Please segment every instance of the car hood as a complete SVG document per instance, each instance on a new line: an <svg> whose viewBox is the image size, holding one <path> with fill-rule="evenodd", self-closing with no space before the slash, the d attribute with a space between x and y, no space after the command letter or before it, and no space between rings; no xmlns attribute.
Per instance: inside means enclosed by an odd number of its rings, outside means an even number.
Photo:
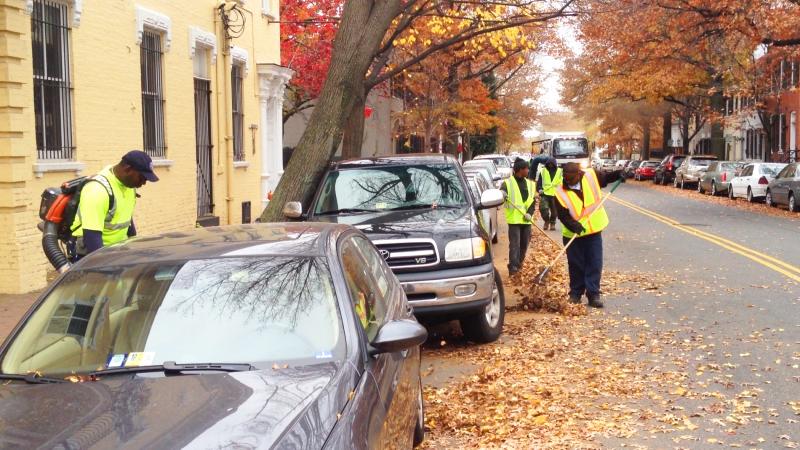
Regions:
<svg viewBox="0 0 800 450"><path fill-rule="evenodd" d="M440 236L450 233L455 233L459 235L468 235L471 229L472 217L470 206L459 208L443 208L419 210L403 210L361 214L349 214L334 216L315 216L313 220L351 225L361 230L372 238L389 239L394 239L426 237L431 238L435 235Z"/></svg>
<svg viewBox="0 0 800 450"><path fill-rule="evenodd" d="M270 447L319 448L327 437L347 399L348 387L336 387L332 381L341 375L341 364L331 363L307 367L223 374L202 374L175 376L118 375L91 382L30 385L16 383L0 386L0 426L0 448L53 448L70 443L69 448L176 448L181 447L214 448L231 447L266 448Z"/></svg>

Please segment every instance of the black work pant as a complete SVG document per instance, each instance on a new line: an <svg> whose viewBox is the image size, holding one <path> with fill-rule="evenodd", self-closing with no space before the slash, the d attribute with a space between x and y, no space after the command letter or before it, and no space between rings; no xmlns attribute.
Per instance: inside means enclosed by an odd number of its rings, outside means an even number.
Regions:
<svg viewBox="0 0 800 450"><path fill-rule="evenodd" d="M540 195L540 212L545 224L555 224L557 215L555 204L556 200L554 196L544 195Z"/></svg>
<svg viewBox="0 0 800 450"><path fill-rule="evenodd" d="M530 242L531 234L531 224L509 224L509 261L508 268L509 272L518 272L521 268Z"/></svg>
<svg viewBox="0 0 800 450"><path fill-rule="evenodd" d="M570 282L570 296L579 298L585 294L590 298L600 295L600 285L603 262L603 250L601 232L596 233L577 238L567 250L567 254ZM565 245L570 241L566 236L563 240Z"/></svg>

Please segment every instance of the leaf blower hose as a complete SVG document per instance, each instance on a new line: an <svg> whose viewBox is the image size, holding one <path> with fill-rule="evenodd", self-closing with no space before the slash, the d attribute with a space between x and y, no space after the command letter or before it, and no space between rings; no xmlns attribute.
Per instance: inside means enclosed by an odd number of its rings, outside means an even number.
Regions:
<svg viewBox="0 0 800 450"><path fill-rule="evenodd" d="M44 225L42 241L43 250L49 261L56 269L60 273L64 273L69 269L70 265L69 261L60 244L59 245L58 232L59 224L49 221L44 221Z"/></svg>

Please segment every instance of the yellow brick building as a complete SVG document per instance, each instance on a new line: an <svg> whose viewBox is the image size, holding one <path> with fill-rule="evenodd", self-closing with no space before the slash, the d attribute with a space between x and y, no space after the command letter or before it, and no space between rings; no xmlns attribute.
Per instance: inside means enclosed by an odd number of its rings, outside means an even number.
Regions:
<svg viewBox="0 0 800 450"><path fill-rule="evenodd" d="M41 190L80 175L91 175L132 149L143 149L152 155L160 181L143 187L134 217L139 235L191 228L200 225L247 222L248 201L252 219L258 216L282 172L281 110L284 86L292 74L280 65L278 0L236 0L223 3L213 0L118 0L112 1L52 0L0 0L0 235L0 293L21 293L44 287L49 266L41 250L38 212Z"/></svg>

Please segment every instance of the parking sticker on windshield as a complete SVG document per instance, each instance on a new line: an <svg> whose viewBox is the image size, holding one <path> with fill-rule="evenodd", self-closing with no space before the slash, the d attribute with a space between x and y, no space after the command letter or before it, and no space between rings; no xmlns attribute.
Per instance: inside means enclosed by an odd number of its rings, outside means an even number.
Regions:
<svg viewBox="0 0 800 450"><path fill-rule="evenodd" d="M114 355L110 357L107 363L107 368L115 368L122 367L125 360L126 354L114 354Z"/></svg>
<svg viewBox="0 0 800 450"><path fill-rule="evenodd" d="M386 209L388 206L388 204L384 202L378 202L377 204L376 202L375 208L380 210L381 209Z"/></svg>
<svg viewBox="0 0 800 450"><path fill-rule="evenodd" d="M130 352L124 364L125 367L131 367L144 366L151 365L154 360L154 352Z"/></svg>
<svg viewBox="0 0 800 450"><path fill-rule="evenodd" d="M332 353L328 351L323 351L316 353L315 358L318 359L329 359L333 357Z"/></svg>

